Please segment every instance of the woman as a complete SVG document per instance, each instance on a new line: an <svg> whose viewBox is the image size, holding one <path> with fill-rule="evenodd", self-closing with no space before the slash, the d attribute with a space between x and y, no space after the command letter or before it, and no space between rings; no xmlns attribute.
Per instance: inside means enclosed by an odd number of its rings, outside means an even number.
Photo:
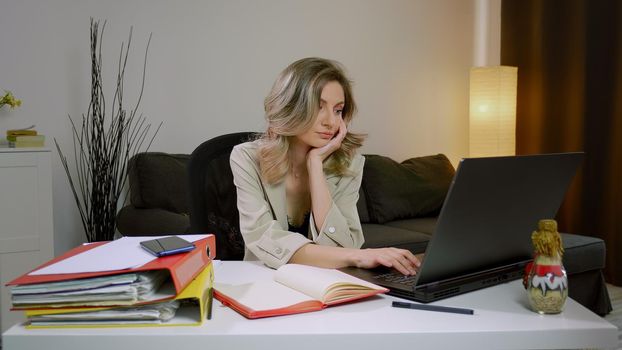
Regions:
<svg viewBox="0 0 622 350"><path fill-rule="evenodd" d="M261 260L269 266L276 268L286 263L297 263L329 268L352 266L370 268L382 265L393 268L406 275L414 274L420 262L410 251L394 248L360 249L364 241L356 206L363 170L364 158L355 152L362 144L363 136L348 132L347 127L356 110L350 84L341 67L337 62L319 58L305 58L291 64L278 77L264 103L268 128L259 140L238 145L233 149L230 160L237 192L238 207L240 214L240 229L246 245L245 260Z"/></svg>

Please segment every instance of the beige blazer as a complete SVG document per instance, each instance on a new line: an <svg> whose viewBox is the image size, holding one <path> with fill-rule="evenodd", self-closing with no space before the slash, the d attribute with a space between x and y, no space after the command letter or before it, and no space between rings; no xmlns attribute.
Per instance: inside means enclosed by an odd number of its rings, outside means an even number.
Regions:
<svg viewBox="0 0 622 350"><path fill-rule="evenodd" d="M309 243L315 243L321 245L360 248L364 241L361 225L356 206L358 200L365 158L357 154L351 162L350 169L354 176L327 175L326 180L333 201L321 230L317 232L312 213L310 217L310 230L308 238L298 233L288 231L285 185L284 181L275 185L269 185L261 179L257 154L259 140L236 145L230 155L230 163L237 191L237 204L240 215L240 230L245 243L245 260L260 260L270 267L276 268L287 263L295 252L302 246Z"/></svg>

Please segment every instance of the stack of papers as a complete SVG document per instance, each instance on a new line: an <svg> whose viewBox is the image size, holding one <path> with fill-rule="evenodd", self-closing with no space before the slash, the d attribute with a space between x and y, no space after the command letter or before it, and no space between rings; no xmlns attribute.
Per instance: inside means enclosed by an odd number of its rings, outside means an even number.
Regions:
<svg viewBox="0 0 622 350"><path fill-rule="evenodd" d="M43 283L17 286L11 289L12 302L14 306L27 306L32 305L54 307L76 306L131 305L141 301L146 301L153 297L168 276L164 271L149 271L151 272L134 273L108 276L104 277L72 280L59 282Z"/></svg>
<svg viewBox="0 0 622 350"><path fill-rule="evenodd" d="M80 246L9 283L12 287L11 296L14 310L24 310L29 322L28 327L62 327L144 325L185 325L202 324L207 287L211 288L213 274L211 259L206 252L215 251L214 235L190 235L183 238L196 243L196 249L189 252L158 258L144 251L140 246L140 242L155 237L127 237L113 242L101 242L86 246Z"/></svg>
<svg viewBox="0 0 622 350"><path fill-rule="evenodd" d="M36 326L71 325L112 324L118 323L125 324L142 324L146 323L153 324L159 324L169 321L174 317L176 312L180 305L180 301L174 300L172 301L152 304L131 308L117 308L71 313L49 314L39 314L28 317L31 325Z"/></svg>

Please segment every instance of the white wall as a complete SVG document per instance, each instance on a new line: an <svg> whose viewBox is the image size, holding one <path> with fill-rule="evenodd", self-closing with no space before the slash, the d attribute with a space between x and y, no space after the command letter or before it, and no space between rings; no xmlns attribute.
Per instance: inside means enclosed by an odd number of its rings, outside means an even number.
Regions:
<svg viewBox="0 0 622 350"><path fill-rule="evenodd" d="M502 0L474 0L475 4L474 9L474 24L475 28L473 37L473 66L491 66L500 65L501 31L501 5Z"/></svg>
<svg viewBox="0 0 622 350"><path fill-rule="evenodd" d="M475 1L453 0L318 0L298 1L284 0L248 1L230 0L106 0L0 0L0 89L11 89L24 103L16 110L0 109L0 131L35 124L48 138L48 146L53 147L52 138L57 138L66 151L72 146L68 116L78 117L87 110L90 86L89 17L108 20L104 40L104 81L110 104L120 43L126 40L130 25L134 27L133 47L125 89L126 101L131 101L138 90L143 55L149 33L153 32L142 111L154 123L165 122L151 150L188 153L204 140L225 133L244 130L263 130L263 100L278 72L295 59L310 56L329 57L343 62L355 83L354 92L361 109L352 129L370 134L362 152L388 155L400 161L409 157L443 152L455 161L468 153L468 73L473 61ZM84 236L64 172L55 153L53 164L55 239L55 250L58 255L83 241Z"/></svg>

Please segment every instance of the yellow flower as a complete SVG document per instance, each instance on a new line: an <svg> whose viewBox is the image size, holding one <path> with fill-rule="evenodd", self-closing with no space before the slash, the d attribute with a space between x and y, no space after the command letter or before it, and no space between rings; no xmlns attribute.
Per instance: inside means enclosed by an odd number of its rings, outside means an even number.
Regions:
<svg viewBox="0 0 622 350"><path fill-rule="evenodd" d="M13 110L13 108L21 106L21 100L15 98L10 91L4 91L7 93L1 98L0 99L0 107L4 106L5 104L10 106Z"/></svg>

